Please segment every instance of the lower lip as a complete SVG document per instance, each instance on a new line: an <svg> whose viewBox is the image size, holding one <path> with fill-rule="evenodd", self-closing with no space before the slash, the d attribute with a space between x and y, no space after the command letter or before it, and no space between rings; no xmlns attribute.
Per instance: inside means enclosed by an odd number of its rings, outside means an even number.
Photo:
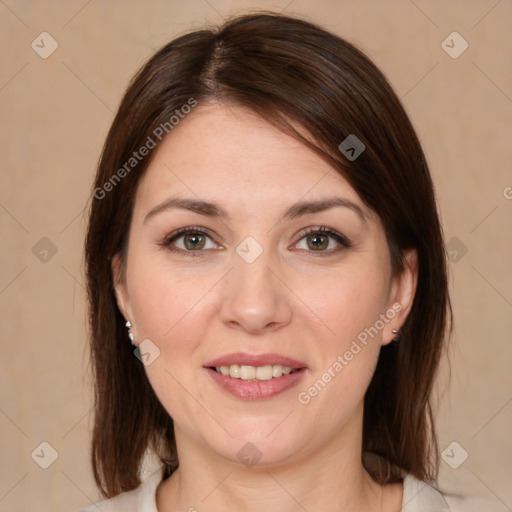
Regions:
<svg viewBox="0 0 512 512"><path fill-rule="evenodd" d="M212 369L206 368L207 371L216 383L222 388L238 398L254 400L269 398L273 397L287 390L296 385L306 372L305 368L290 374L284 375L280 377L262 381L249 380L245 380L238 378L233 378L228 375L223 375Z"/></svg>

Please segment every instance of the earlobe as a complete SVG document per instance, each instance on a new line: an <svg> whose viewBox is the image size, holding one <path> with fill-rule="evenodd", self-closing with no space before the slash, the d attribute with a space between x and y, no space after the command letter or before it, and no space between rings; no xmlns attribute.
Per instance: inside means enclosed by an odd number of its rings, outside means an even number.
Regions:
<svg viewBox="0 0 512 512"><path fill-rule="evenodd" d="M383 345L387 344L400 337L400 329L405 322L411 310L413 304L417 286L418 274L418 256L416 248L404 251L403 256L404 268L400 275L396 276L393 284L389 307L393 309L396 314L393 319L388 325L388 329L383 334L382 339ZM392 331L398 331L398 337L396 332Z"/></svg>

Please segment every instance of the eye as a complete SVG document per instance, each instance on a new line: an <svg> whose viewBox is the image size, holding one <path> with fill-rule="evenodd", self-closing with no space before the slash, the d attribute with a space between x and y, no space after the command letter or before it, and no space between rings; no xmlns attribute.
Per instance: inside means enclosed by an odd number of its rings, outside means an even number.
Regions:
<svg viewBox="0 0 512 512"><path fill-rule="evenodd" d="M322 256L338 252L352 246L351 242L343 235L327 227L322 227L318 228L310 228L300 234L302 238L296 246L300 249L310 252L316 252ZM298 246L303 239L306 243L301 247ZM332 243L333 239L335 243ZM333 244L336 247L332 247Z"/></svg>
<svg viewBox="0 0 512 512"><path fill-rule="evenodd" d="M178 230L166 237L166 239L160 244L166 247L172 252L177 253L190 253L190 255L195 256L194 252L198 253L203 252L203 249L216 249L218 246L213 241L210 235L204 230L200 228L190 227L186 227ZM210 241L210 245L208 245L208 241Z"/></svg>
<svg viewBox="0 0 512 512"><path fill-rule="evenodd" d="M192 256L199 256L206 250L215 250L220 247L213 241L212 237L205 228L193 227L186 227L178 230L168 235L160 245L167 247L170 252L181 254L186 254ZM293 250L299 249L310 253L315 252L319 256L327 256L341 251L352 246L351 242L343 235L327 227L321 227L319 228L310 228L300 233L300 240ZM300 247L300 244L304 240L306 244Z"/></svg>

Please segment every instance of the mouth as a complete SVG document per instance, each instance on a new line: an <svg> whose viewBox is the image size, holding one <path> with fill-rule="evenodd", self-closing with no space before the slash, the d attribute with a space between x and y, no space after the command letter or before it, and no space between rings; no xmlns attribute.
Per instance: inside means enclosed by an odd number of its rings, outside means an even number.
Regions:
<svg viewBox="0 0 512 512"><path fill-rule="evenodd" d="M297 384L308 371L305 364L290 358L276 354L253 355L241 353L227 355L207 363L204 368L218 386L232 395L238 398L254 400L273 397L289 389Z"/></svg>
<svg viewBox="0 0 512 512"><path fill-rule="evenodd" d="M209 367L209 369L213 370L222 375L237 379L257 381L265 381L273 379L280 378L284 375L294 374L304 368L293 368L289 366L284 366L280 364L257 366L233 364L228 366L226 365Z"/></svg>

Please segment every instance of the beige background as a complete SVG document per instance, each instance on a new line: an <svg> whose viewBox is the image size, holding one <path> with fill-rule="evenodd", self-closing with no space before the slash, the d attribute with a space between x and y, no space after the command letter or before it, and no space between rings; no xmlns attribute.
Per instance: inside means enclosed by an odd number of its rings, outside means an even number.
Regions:
<svg viewBox="0 0 512 512"><path fill-rule="evenodd" d="M443 393L438 418L441 450L454 441L460 444L450 453L452 465L466 449L470 457L456 470L442 460L442 483L464 487L471 493L494 496L503 511L512 509L511 456L512 382L511 378L512 286L511 277L512 151L511 136L512 116L512 4L511 0L407 1L250 1L206 0L130 2L93 0L32 2L19 0L0 0L0 108L2 120L0 194L0 299L2 346L0 365L0 511L73 511L100 498L92 480L88 458L91 398L87 356L82 246L85 224L83 214L100 150L120 97L133 73L154 50L178 34L247 9L263 8L302 14L356 43L384 70L406 106L422 139L435 179L446 238L452 251L452 289L456 325L452 349L451 388ZM40 468L30 455L45 440L58 452L58 459L47 469ZM470 44L457 60L449 56L440 44L455 30ZM58 49L45 60L30 45L45 30L58 42ZM41 252L47 245L34 247L43 236L49 238L57 250L56 254Z"/></svg>

